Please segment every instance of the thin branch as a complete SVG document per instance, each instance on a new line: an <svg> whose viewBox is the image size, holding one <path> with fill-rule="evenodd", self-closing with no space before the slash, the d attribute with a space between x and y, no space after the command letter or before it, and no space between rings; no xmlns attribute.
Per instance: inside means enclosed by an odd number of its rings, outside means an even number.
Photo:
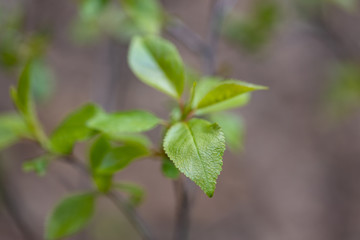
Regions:
<svg viewBox="0 0 360 240"><path fill-rule="evenodd" d="M208 33L208 42L209 40L208 47L204 61L204 71L209 75L215 74L216 70L216 56L220 38L222 25L223 25L224 19L228 11L234 7L238 0L215 0L213 4L212 10L210 16L210 21Z"/></svg>
<svg viewBox="0 0 360 240"><path fill-rule="evenodd" d="M112 192L109 192L109 193L104 196L106 196L123 212L129 221L143 238L145 240L155 240L142 218L139 216L134 208L118 195ZM64 159L66 163L75 168L86 177L91 177L91 174L85 165L78 159L74 156L70 156L70 157Z"/></svg>
<svg viewBox="0 0 360 240"><path fill-rule="evenodd" d="M207 47L205 42L201 37L200 35L199 35L178 19L173 19L170 23L166 28L165 31L171 36L182 44L192 52L196 54L200 54L202 57L206 51Z"/></svg>
<svg viewBox="0 0 360 240"><path fill-rule="evenodd" d="M174 240L187 240L189 236L190 224L190 207L189 194L186 187L186 183L183 178L180 177L178 180L174 181L174 188L177 202L176 203L176 218L174 234Z"/></svg>
<svg viewBox="0 0 360 240"><path fill-rule="evenodd" d="M125 200L117 194L113 192L109 192L107 195L108 197L120 211L122 211L124 215L128 218L129 222L133 225L138 232L141 233L143 239L146 240L155 240L155 239L150 232L142 218L138 215L134 208Z"/></svg>

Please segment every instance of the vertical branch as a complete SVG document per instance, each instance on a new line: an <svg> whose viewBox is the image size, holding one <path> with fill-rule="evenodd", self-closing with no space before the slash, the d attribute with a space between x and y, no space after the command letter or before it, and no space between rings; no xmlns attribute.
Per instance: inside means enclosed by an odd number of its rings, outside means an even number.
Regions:
<svg viewBox="0 0 360 240"><path fill-rule="evenodd" d="M190 226L190 205L189 194L187 190L186 185L185 179L180 177L178 180L174 181L174 188L176 196L176 215L174 235L174 240L184 240L188 239Z"/></svg>
<svg viewBox="0 0 360 240"><path fill-rule="evenodd" d="M210 21L208 33L208 48L205 53L204 60L204 72L209 75L215 74L216 70L216 56L219 43L220 36L221 34L221 30L225 16L229 10L233 8L238 0L215 0L211 12L210 17Z"/></svg>

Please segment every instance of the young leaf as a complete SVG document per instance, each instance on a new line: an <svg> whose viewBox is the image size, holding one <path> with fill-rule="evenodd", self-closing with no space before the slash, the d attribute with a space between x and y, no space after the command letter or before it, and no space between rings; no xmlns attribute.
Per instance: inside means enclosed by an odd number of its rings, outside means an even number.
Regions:
<svg viewBox="0 0 360 240"><path fill-rule="evenodd" d="M267 88L262 86L247 83L245 82L232 80L222 81L216 84L215 85L213 79L199 89L199 93L195 93L193 105L196 110L196 114L200 115L212 112L220 111L241 106L247 103L249 99L249 95L245 94L256 90L262 90Z"/></svg>
<svg viewBox="0 0 360 240"><path fill-rule="evenodd" d="M100 165L106 154L110 151L112 147L110 143L106 137L102 136L101 136L95 140L90 149L89 154L90 165L93 172L95 172L97 167Z"/></svg>
<svg viewBox="0 0 360 240"><path fill-rule="evenodd" d="M160 5L157 0L121 0L121 3L124 10L134 24L138 31L141 33L158 34L161 29L163 18L163 13Z"/></svg>
<svg viewBox="0 0 360 240"><path fill-rule="evenodd" d="M45 238L48 240L52 240L59 239L66 237L75 233L79 231L85 227L93 215L95 202L95 195L92 193L83 193L70 196L64 199L55 207L48 220L46 226Z"/></svg>
<svg viewBox="0 0 360 240"><path fill-rule="evenodd" d="M99 131L106 134L113 135L127 133L132 133L150 130L158 124L160 120L155 116L149 112L137 110L132 110L134 111L121 112L109 114L100 114L94 118L88 121L88 126L91 128Z"/></svg>
<svg viewBox="0 0 360 240"><path fill-rule="evenodd" d="M31 92L31 86L33 78L33 66L35 62L35 59L31 59L27 61L27 62L23 70L20 75L18 83L17 88L11 88L11 96L18 110L22 115L29 130L34 138L46 149L48 148L48 139L44 133L35 113L35 109Z"/></svg>
<svg viewBox="0 0 360 240"><path fill-rule="evenodd" d="M188 122L181 122L174 125L168 130L164 140L164 149L166 153L178 169L197 184L209 197L212 197L214 192L217 178L220 173L222 166L222 156L225 150L225 139L222 131L218 125L201 119L193 119Z"/></svg>
<svg viewBox="0 0 360 240"><path fill-rule="evenodd" d="M114 174L118 171L124 168L134 160L145 156L149 154L148 150L142 146L138 145L125 145L120 147L109 148L107 147L102 150L99 150L103 152L101 153L98 151L97 155L99 156L95 160L94 156L95 154L93 153L91 158L92 160L92 168L95 175L109 175ZM100 149L99 144L96 148ZM101 143L101 144L105 146L105 143ZM95 152L94 147L92 152Z"/></svg>
<svg viewBox="0 0 360 240"><path fill-rule="evenodd" d="M174 45L166 40L159 37L143 37L145 38L135 37L131 42L128 59L130 67L134 73L140 80L149 85L177 99L181 96L184 86L184 76L185 76L183 63L179 53Z"/></svg>
<svg viewBox="0 0 360 240"><path fill-rule="evenodd" d="M127 133L119 134L113 133L109 133L105 135L111 140L116 142L120 142L125 144L128 145L138 145L148 148L151 146L151 142L149 138L146 136L142 134L134 133Z"/></svg>
<svg viewBox="0 0 360 240"><path fill-rule="evenodd" d="M231 150L235 152L241 150L242 150L243 146L244 132L245 131L243 119L239 116L234 114L223 112L225 113L217 114L212 114L210 117L211 121L218 123L222 130L223 130L227 145L229 146Z"/></svg>
<svg viewBox="0 0 360 240"><path fill-rule="evenodd" d="M8 113L0 115L0 150L1 150L8 147L13 144L17 141L22 137L27 137L31 136L26 125L24 121L19 115L12 113Z"/></svg>
<svg viewBox="0 0 360 240"><path fill-rule="evenodd" d="M129 200L134 206L138 206L143 201L145 194L145 193L144 189L140 186L136 184L132 183L124 182L119 182L121 183L117 183L113 186L115 187L121 191L126 193L129 194Z"/></svg>
<svg viewBox="0 0 360 240"><path fill-rule="evenodd" d="M164 158L162 164L162 171L165 177L172 179L177 179L179 177L180 173L178 169L177 169L172 161L166 158Z"/></svg>
<svg viewBox="0 0 360 240"><path fill-rule="evenodd" d="M68 154L72 152L73 147L76 142L85 140L93 136L94 132L92 129L88 128L86 123L100 113L101 109L95 105L91 104L88 104L73 112L58 126L52 134L50 138L52 149L55 153L62 154Z"/></svg>
<svg viewBox="0 0 360 240"><path fill-rule="evenodd" d="M50 159L49 156L42 156L29 161L28 161L23 164L23 171L28 172L34 172L39 176L43 176L46 174Z"/></svg>

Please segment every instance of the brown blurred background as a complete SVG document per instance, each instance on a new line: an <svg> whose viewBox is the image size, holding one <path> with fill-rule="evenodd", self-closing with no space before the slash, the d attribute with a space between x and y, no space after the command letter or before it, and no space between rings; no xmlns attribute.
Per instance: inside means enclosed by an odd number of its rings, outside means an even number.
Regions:
<svg viewBox="0 0 360 240"><path fill-rule="evenodd" d="M265 240L360 240L360 114L356 107L339 118L329 113L329 102L326 96L338 63L352 62L360 69L360 18L359 5L349 11L336 4L329 4L311 12L304 11L300 1L281 0L276 2L281 16L271 35L258 52L248 51L223 37L219 46L217 64L219 71L238 79L269 86L269 90L254 94L249 105L237 111L246 120L246 136L242 154L225 153L223 170L219 178L215 195L211 200L195 187L191 188L196 196L193 201L190 239ZM139 82L128 69L126 61L127 44L103 38L95 44L81 45L72 40L69 29L77 13L73 0L26 0L22 1L0 0L1 6L10 8L20 2L25 8L26 31L34 31L45 27L51 30L52 38L46 58L54 73L56 81L55 91L49 99L39 105L38 111L47 131L53 129L67 113L84 103L90 101L107 104L108 110L147 109L166 119L168 112L167 97ZM62 164L53 164L48 175L43 178L21 171L21 162L35 156L38 150L34 144L22 143L2 153L2 187L7 188L18 211L34 233L41 239L45 217L56 201L68 192L59 179L61 175L70 183L72 188L80 190L83 183L77 172ZM145 187L148 197L138 210L160 239L171 239L174 217L174 198L172 182L161 175L159 162L147 160L133 163L129 168L119 174L119 178L133 181ZM99 202L95 219L87 230L71 239L109 240L116 239L139 239L137 234L119 211L105 199ZM206 36L212 0L163 0L163 4L167 11L177 16L201 36ZM13 109L8 90L15 82L15 76L0 70L0 112ZM7 211L0 204L0 240L22 239ZM174 39L164 34L178 46L185 63L201 72L201 61ZM252 11L254 0L239 0L234 10L240 17ZM159 139L157 131L150 133L154 139ZM79 145L79 155L84 147Z"/></svg>

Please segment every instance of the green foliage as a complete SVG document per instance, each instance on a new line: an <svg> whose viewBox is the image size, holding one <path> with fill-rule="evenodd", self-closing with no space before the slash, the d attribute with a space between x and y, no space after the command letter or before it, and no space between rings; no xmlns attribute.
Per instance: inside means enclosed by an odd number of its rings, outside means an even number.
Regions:
<svg viewBox="0 0 360 240"><path fill-rule="evenodd" d="M129 201L132 205L136 206L140 205L143 201L145 196L145 192L143 188L137 184L125 182L114 183L114 187L122 192L127 193L129 196Z"/></svg>
<svg viewBox="0 0 360 240"><path fill-rule="evenodd" d="M359 65L355 63L343 63L338 66L334 68L332 79L331 83L327 91L326 101L328 110L331 115L336 118L341 118L348 115L360 106L360 72Z"/></svg>
<svg viewBox="0 0 360 240"><path fill-rule="evenodd" d="M109 114L104 113L100 114L88 121L87 125L91 128L111 136L118 135L118 136L125 133L133 133L145 131L149 130L155 127L160 121L157 117L150 113L145 111L137 110L131 110L133 111L120 112Z"/></svg>
<svg viewBox="0 0 360 240"><path fill-rule="evenodd" d="M254 52L260 49L270 38L278 22L279 22L280 14L279 6L273 1L265 0L258 0L260 1L255 1L254 6L250 14L247 18L240 18L235 16L230 16L226 22L225 27L224 33L227 38L233 43L238 44L244 48L249 51Z"/></svg>
<svg viewBox="0 0 360 240"><path fill-rule="evenodd" d="M84 228L88 223L92 216L93 216L95 203L95 197L94 193L82 193L80 194L72 195L64 199L57 204L50 216L47 222L46 229L45 238L48 240L52 240L64 238L77 232Z"/></svg>
<svg viewBox="0 0 360 240"><path fill-rule="evenodd" d="M244 131L245 133L244 121L240 116L235 114L223 112L223 113L212 114L210 117L211 121L218 123L222 130L223 130L226 141L226 143L230 148L233 152L235 152L243 149Z"/></svg>
<svg viewBox="0 0 360 240"><path fill-rule="evenodd" d="M50 139L51 145L51 150L56 153L61 154L69 154L71 153L75 143L79 141L83 141L88 139L94 135L95 131L87 127L87 122L92 119L101 113L101 109L93 104L88 104L75 111L68 116L66 118L54 131L51 135Z"/></svg>
<svg viewBox="0 0 360 240"><path fill-rule="evenodd" d="M104 137L100 137L95 141L90 150L89 158L90 158L91 169L95 175L111 175L124 168L135 159L149 155L149 150L142 145L138 145L126 144L122 146L112 146L108 139Z"/></svg>
<svg viewBox="0 0 360 240"><path fill-rule="evenodd" d="M139 0L120 0L117 2L98 0L86 0L79 3L79 13L76 21L73 27L73 32L76 40L79 40L86 43L98 40L104 35L109 36L124 42L128 42L133 36L148 34L160 34L164 19L164 15L163 10L157 0L149 0L145 1Z"/></svg>
<svg viewBox="0 0 360 240"><path fill-rule="evenodd" d="M130 67L134 73L141 81L177 99L180 98L184 88L184 78L185 74L184 67L181 57L174 45L167 41L158 37L145 37L143 38L137 37L132 40L129 52L129 63Z"/></svg>
<svg viewBox="0 0 360 240"><path fill-rule="evenodd" d="M34 172L39 176L43 176L46 174L48 166L51 160L51 156L47 155L43 155L45 156L42 156L26 162L23 165L23 171L28 172Z"/></svg>
<svg viewBox="0 0 360 240"><path fill-rule="evenodd" d="M149 0L145 1L141 0L120 0L121 3L124 10L135 29L140 33L159 34L161 29L164 16L163 15L162 9L160 5L157 0Z"/></svg>
<svg viewBox="0 0 360 240"><path fill-rule="evenodd" d="M46 149L48 149L48 141L45 135L37 118L35 111L34 103L31 89L33 77L32 71L32 67L34 63L34 59L30 59L26 64L23 70L20 75L18 82L17 88L11 88L11 95L17 109L21 114L32 136Z"/></svg>
<svg viewBox="0 0 360 240"><path fill-rule="evenodd" d="M18 115L13 113L6 113L8 114L4 114L0 115L0 150L4 149L10 146L15 143L22 138L27 137L29 137L30 133L29 132L26 124L22 118Z"/></svg>
<svg viewBox="0 0 360 240"><path fill-rule="evenodd" d="M113 147L109 149L101 160L94 167L95 172L100 175L107 174L113 174L118 171L123 169L134 160L145 156L149 155L149 151L145 148L135 145L125 145L118 147Z"/></svg>
<svg viewBox="0 0 360 240"><path fill-rule="evenodd" d="M172 179L176 179L180 176L180 172L179 171L176 167L172 161L167 158L164 158L162 162L162 166L161 168L163 173L165 177Z"/></svg>
<svg viewBox="0 0 360 240"><path fill-rule="evenodd" d="M212 78L206 79L199 83L196 88L194 98L192 102L193 108L196 109L196 114L200 115L213 112L220 111L242 106L248 102L249 98L248 92L266 89L266 87L261 86L247 83L239 81L233 80L220 81L219 79Z"/></svg>
<svg viewBox="0 0 360 240"><path fill-rule="evenodd" d="M164 140L164 149L166 153L178 169L197 184L209 197L213 197L217 178L220 173L222 165L222 156L225 150L225 139L223 133L217 124L212 124L204 120L198 119L193 119L188 122L181 122L174 125L168 130Z"/></svg>

